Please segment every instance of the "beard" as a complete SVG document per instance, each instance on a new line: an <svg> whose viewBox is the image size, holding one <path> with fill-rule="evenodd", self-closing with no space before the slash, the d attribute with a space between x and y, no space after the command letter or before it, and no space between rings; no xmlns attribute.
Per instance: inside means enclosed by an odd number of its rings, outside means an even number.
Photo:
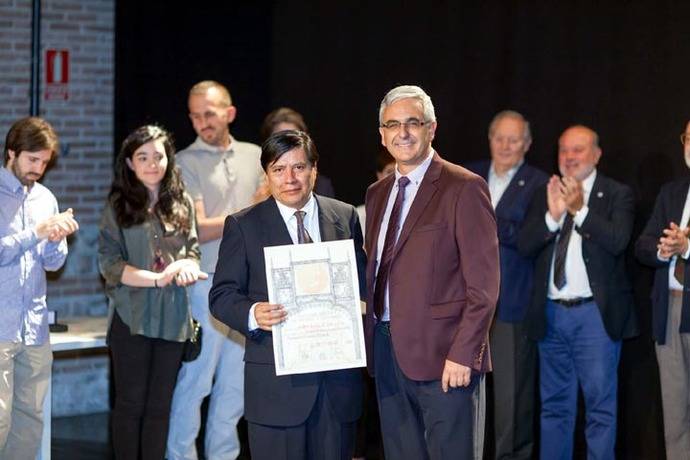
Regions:
<svg viewBox="0 0 690 460"><path fill-rule="evenodd" d="M32 187L36 180L40 179L40 176L34 173L30 173L24 174L24 172L20 169L17 161L14 161L11 169L13 173L23 186Z"/></svg>

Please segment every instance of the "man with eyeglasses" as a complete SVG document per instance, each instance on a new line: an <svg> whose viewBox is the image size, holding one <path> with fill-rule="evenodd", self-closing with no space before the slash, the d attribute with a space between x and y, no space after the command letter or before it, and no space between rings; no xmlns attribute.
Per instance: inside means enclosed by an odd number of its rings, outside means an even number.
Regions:
<svg viewBox="0 0 690 460"><path fill-rule="evenodd" d="M549 180L546 173L527 164L524 159L532 141L529 123L520 113L510 110L498 112L490 123L488 135L491 159L468 164L467 167L487 180L497 220L500 256L501 282L496 319L492 327L490 339L493 370L493 397L495 458L499 460L514 459L531 459L534 445L534 427L535 423L537 354L536 345L528 336L524 318L530 299L533 282L533 259L519 255L517 248L517 239L534 191Z"/></svg>
<svg viewBox="0 0 690 460"><path fill-rule="evenodd" d="M393 459L471 459L481 455L473 440L475 425L474 393L481 375L491 369L488 335L498 296L499 272L497 228L488 188L485 180L468 170L443 160L431 145L437 125L433 104L429 96L418 86L398 86L385 95L379 110L379 126L382 142L396 161L395 173L373 184L368 190L366 198L367 231L365 246L369 259L367 270L367 315L365 323L369 370L375 377L385 455Z"/></svg>
<svg viewBox="0 0 690 460"><path fill-rule="evenodd" d="M597 133L583 124L566 128L558 140L558 165L561 176L555 175L535 192L518 240L518 248L525 257L535 257L534 288L525 319L530 337L538 342L541 407L540 459L572 459L578 394L580 388L585 402L585 435L589 459L614 459L617 421L617 373L622 340L637 333L631 284L626 273L625 257L634 222L634 197L631 188L604 175L596 167L602 154Z"/></svg>
<svg viewBox="0 0 690 460"><path fill-rule="evenodd" d="M661 387L666 454L668 459L690 459L690 408L687 401L690 390L690 290L685 285L685 280L690 274L687 261L690 254L690 246L688 241L690 210L690 178L686 177L664 185L658 194L653 212L636 244L636 256L642 262L656 269L652 294L653 336L655 340ZM681 137L686 165L690 168L690 121Z"/></svg>
<svg viewBox="0 0 690 460"><path fill-rule="evenodd" d="M282 305L269 303L264 252L264 247L353 239L359 278L360 293L364 293L364 270L366 262L360 226L355 208L341 201L312 194L317 174L318 153L309 135L300 131L288 130L273 134L263 143L261 161L266 172L270 198L227 218L224 229L213 286L210 292L210 308L216 318L247 337L245 364L245 417L248 423L251 457L255 460L351 460L354 447L355 425L361 413L362 389L361 372L359 368L276 376L272 327L288 319L289 315Z"/></svg>
<svg viewBox="0 0 690 460"><path fill-rule="evenodd" d="M235 119L236 111L227 88L215 81L202 81L192 87L188 97L189 116L197 136L195 142L177 154L177 159L187 191L194 200L201 253L201 269L209 274L208 280L199 281L189 289L193 317L202 325L203 335L201 352L196 360L184 363L179 373L172 404L167 456L169 460L197 460L195 442L201 424L200 409L204 397L211 393L205 435L205 457L212 459L235 459L241 449L235 426L243 413L243 372L244 338L210 316L208 305L208 293L212 284L224 221L227 216L252 204L254 194L265 177L260 162L260 148L256 145L236 140L230 135L229 126Z"/></svg>

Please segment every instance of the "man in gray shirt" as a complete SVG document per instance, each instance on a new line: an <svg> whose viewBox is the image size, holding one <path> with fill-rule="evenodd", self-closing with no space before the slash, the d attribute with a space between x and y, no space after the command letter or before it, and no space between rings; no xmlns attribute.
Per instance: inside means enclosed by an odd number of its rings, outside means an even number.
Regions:
<svg viewBox="0 0 690 460"><path fill-rule="evenodd" d="M204 398L211 392L205 439L205 452L208 459L235 459L241 450L235 426L243 413L243 372L244 338L210 316L208 305L208 293L212 284L224 222L227 216L252 204L255 192L264 179L264 173L260 163L261 148L256 145L235 140L230 134L228 125L235 119L236 112L227 89L216 81L202 81L191 88L188 101L190 119L198 136L194 143L177 154L177 161L183 176L187 191L194 201L201 252L201 270L209 273L209 279L198 282L190 289L192 312L195 319L201 323L203 331L202 349L198 359L183 364L179 373L172 404L167 456L169 460L197 460L195 442L200 426L200 407Z"/></svg>

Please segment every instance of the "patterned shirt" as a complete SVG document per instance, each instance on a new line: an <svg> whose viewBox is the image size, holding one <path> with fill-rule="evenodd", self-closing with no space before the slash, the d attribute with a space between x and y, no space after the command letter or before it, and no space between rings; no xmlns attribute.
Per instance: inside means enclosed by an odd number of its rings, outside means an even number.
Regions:
<svg viewBox="0 0 690 460"><path fill-rule="evenodd" d="M30 188L24 187L16 177L6 168L0 168L0 342L22 342L27 345L41 345L47 342L49 337L46 298L46 278L45 271L56 271L63 265L68 251L65 238L58 242L51 242L46 239L39 240L35 228L37 224L59 212L56 198L48 189L39 183L34 183Z"/></svg>

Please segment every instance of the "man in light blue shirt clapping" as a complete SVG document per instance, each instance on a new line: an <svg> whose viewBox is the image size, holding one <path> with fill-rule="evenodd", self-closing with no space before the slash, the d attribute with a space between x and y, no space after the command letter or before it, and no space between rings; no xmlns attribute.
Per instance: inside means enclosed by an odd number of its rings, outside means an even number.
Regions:
<svg viewBox="0 0 690 460"><path fill-rule="evenodd" d="M0 297L2 301L0 305L0 401L0 460L36 458L43 428L42 408L50 377L52 356L49 340L46 298L46 271L57 271L63 264L67 254L66 236L79 228L71 209L60 214L55 196L45 187L37 182L58 153L58 138L52 126L41 118L29 117L15 122L7 134L4 150L4 168L0 168Z"/></svg>

